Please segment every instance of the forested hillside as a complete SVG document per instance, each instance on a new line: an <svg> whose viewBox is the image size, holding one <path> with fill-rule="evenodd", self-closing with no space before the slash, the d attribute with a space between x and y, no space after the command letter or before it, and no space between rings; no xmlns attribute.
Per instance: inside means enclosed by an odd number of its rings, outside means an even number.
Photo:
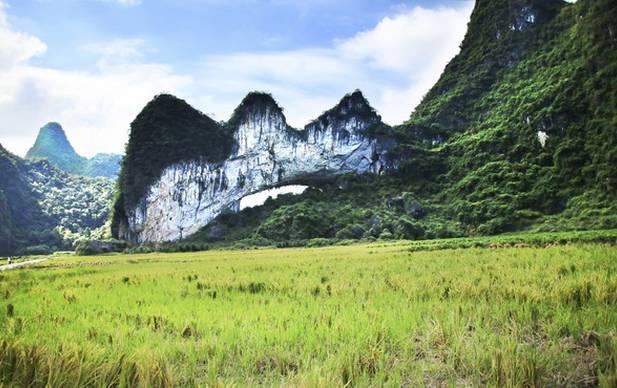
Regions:
<svg viewBox="0 0 617 388"><path fill-rule="evenodd" d="M11 154L0 146L0 255L31 253L45 253L56 250L72 248L75 241L83 237L101 237L105 232L103 226L108 218L110 202L114 184L112 180L105 178L90 178L70 175L54 167L46 160L27 161Z"/></svg>
<svg viewBox="0 0 617 388"><path fill-rule="evenodd" d="M617 38L617 5L611 0L581 0L571 6L559 1L480 1L477 5L460 55L452 61L437 84L402 129L408 143L413 143L417 133L438 134L444 141L433 148L446 163L443 174L437 178L443 190L435 200L451 203L445 214L463 223L467 233L496 233L533 226L562 229L615 226L617 222L614 201L617 188Z"/></svg>

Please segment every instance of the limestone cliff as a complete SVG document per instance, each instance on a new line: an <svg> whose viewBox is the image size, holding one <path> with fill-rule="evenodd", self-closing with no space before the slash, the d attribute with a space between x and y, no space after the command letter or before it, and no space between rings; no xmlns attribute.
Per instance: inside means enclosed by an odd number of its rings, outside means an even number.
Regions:
<svg viewBox="0 0 617 388"><path fill-rule="evenodd" d="M143 193L132 203L121 197L114 216L114 232L118 237L138 243L180 240L196 232L223 212L237 210L241 198L270 187L317 177L321 178L351 173L378 173L393 166L385 155L394 142L385 136L377 136L378 129L384 127L379 116L370 106L361 92L357 91L344 97L337 106L328 111L301 130L288 127L283 111L270 96L262 93L252 93L247 96L228 122L218 129L208 122L210 132L232 137L232 146L224 157L214 158L189 152L193 156L166 165L157 177L147 184ZM128 186L132 177L125 175L121 177ZM227 143L223 138L221 148L227 148ZM167 143L165 147L176 147ZM157 152L166 153L163 148Z"/></svg>

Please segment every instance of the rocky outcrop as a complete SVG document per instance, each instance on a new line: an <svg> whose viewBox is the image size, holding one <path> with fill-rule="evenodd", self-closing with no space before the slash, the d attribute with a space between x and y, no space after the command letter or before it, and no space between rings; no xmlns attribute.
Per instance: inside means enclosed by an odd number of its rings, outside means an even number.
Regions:
<svg viewBox="0 0 617 388"><path fill-rule="evenodd" d="M118 237L137 243L171 241L182 239L196 232L225 211L238 211L240 198L262 190L284 184L346 174L379 173L394 166L385 156L394 143L386 136L377 134L384 126L379 117L360 92L356 91L342 99L338 105L299 131L288 126L281 109L269 95L254 93L247 96L227 125L228 130L233 134L233 146L229 157L219 161L205 161L201 159L185 160L168 166L161 171L160 176L148 189L135 206L122 209L124 214L116 231Z"/></svg>

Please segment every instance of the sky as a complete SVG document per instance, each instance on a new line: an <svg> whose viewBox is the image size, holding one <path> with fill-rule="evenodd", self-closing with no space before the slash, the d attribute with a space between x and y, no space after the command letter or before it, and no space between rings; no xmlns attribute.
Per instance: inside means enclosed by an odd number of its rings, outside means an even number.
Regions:
<svg viewBox="0 0 617 388"><path fill-rule="evenodd" d="M226 120L248 91L270 92L283 108L290 125L300 128L334 105L347 93L360 89L388 124L400 124L408 118L413 109L439 77L445 66L458 51L474 4L472 0L83 0L0 0L0 144L15 154L23 156L34 141L39 128L49 121L60 122L78 153L89 157L100 152L123 153L131 122L148 101L161 92L172 93L217 120Z"/></svg>

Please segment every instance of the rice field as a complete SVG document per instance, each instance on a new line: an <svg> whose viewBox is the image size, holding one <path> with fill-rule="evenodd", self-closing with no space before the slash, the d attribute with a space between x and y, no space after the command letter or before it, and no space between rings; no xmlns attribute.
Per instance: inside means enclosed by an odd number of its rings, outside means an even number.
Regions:
<svg viewBox="0 0 617 388"><path fill-rule="evenodd" d="M611 244L583 243L543 247L498 247L417 251L409 241L317 248L227 250L187 253L54 258L32 268L0 272L0 385L5 386L272 386L330 387L369 386L566 386L617 386L617 247Z"/></svg>

